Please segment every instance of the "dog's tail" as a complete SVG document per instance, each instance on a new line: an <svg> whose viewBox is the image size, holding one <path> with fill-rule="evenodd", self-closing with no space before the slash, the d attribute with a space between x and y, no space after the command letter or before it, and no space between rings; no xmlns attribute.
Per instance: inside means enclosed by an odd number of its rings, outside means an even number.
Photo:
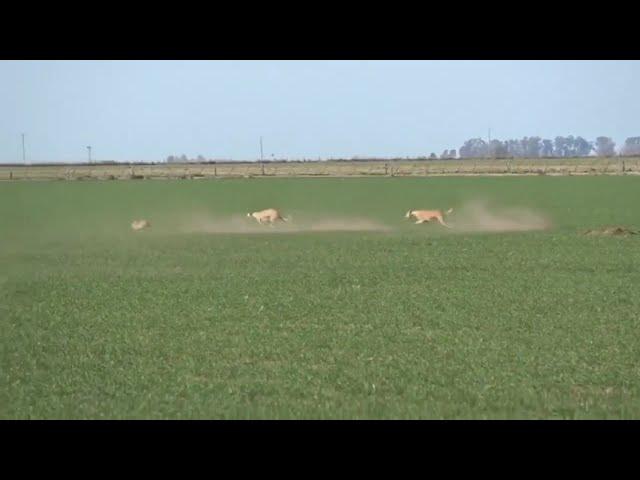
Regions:
<svg viewBox="0 0 640 480"><path fill-rule="evenodd" d="M445 213L447 215L452 213L453 212L453 208L448 209Z"/></svg>
<svg viewBox="0 0 640 480"><path fill-rule="evenodd" d="M291 216L286 217L282 216L280 216L280 219L285 222L289 222L291 220Z"/></svg>

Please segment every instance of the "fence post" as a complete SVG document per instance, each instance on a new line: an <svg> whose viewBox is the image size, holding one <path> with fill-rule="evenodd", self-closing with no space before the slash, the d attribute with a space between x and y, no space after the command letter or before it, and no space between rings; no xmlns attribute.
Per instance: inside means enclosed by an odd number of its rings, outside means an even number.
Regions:
<svg viewBox="0 0 640 480"><path fill-rule="evenodd" d="M625 173L625 162L623 158L622 163L622 173Z"/></svg>

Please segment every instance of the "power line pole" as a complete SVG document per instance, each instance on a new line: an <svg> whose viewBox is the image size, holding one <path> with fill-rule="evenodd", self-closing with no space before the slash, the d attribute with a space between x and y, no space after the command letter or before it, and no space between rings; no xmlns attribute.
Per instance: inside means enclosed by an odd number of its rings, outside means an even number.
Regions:
<svg viewBox="0 0 640 480"><path fill-rule="evenodd" d="M263 148L262 135L260 138L260 145L261 163L263 160Z"/></svg>
<svg viewBox="0 0 640 480"><path fill-rule="evenodd" d="M265 174L263 156L263 150L262 135L260 138L260 144L261 162L261 173L264 177Z"/></svg>
<svg viewBox="0 0 640 480"><path fill-rule="evenodd" d="M491 157L491 129L489 126L488 133L488 156Z"/></svg>
<svg viewBox="0 0 640 480"><path fill-rule="evenodd" d="M26 164L26 160L25 145L25 135L26 134L22 133L22 151L23 163Z"/></svg>
<svg viewBox="0 0 640 480"><path fill-rule="evenodd" d="M90 165L91 162L91 149L92 147L90 146L85 147L87 148L88 152L88 161Z"/></svg>

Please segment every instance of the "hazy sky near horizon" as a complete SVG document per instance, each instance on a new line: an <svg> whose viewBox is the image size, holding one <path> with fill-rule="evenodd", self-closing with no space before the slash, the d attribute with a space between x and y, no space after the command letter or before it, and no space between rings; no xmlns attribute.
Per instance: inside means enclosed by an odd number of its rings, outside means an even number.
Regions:
<svg viewBox="0 0 640 480"><path fill-rule="evenodd" d="M169 154L252 161L260 157L259 137L263 136L265 158L316 158L364 156L399 157L439 154L445 149L459 148L467 138L486 137L490 126L493 138L504 139L535 135L551 139L559 135L580 135L592 141L599 135L611 136L619 146L629 136L640 136L640 61L0 61L0 163L22 161L21 133L26 133L27 161L84 161L87 157L86 145L92 145L94 160L138 161L163 161Z"/></svg>

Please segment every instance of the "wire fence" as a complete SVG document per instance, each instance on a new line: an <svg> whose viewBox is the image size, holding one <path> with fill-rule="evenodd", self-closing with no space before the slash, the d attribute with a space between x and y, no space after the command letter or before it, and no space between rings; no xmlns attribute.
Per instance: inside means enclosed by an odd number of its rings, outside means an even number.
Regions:
<svg viewBox="0 0 640 480"><path fill-rule="evenodd" d="M122 165L113 164L0 166L0 180L56 180L183 179L276 177L346 177L365 176L418 177L448 175L631 175L640 174L640 157L604 158L585 157L573 159L562 158L534 159L483 159L408 161L335 161L289 162L193 164L174 164Z"/></svg>

